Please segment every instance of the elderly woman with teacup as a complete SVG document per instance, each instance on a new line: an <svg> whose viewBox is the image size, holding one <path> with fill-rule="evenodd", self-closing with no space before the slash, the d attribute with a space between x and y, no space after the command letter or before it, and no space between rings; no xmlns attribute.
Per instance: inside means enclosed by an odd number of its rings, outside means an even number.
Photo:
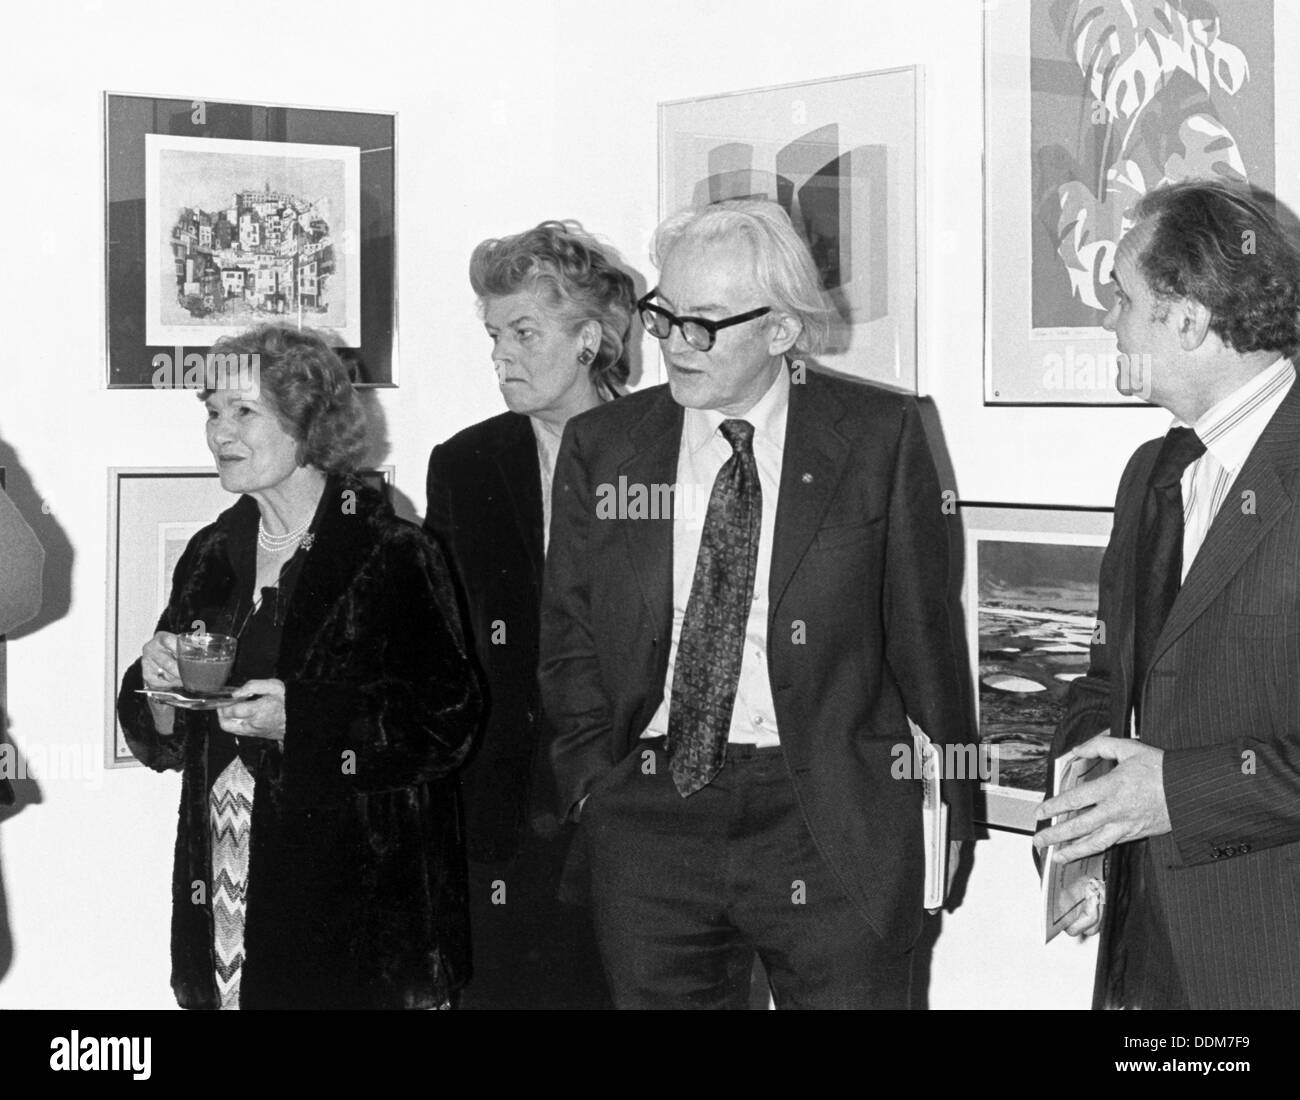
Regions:
<svg viewBox="0 0 1300 1100"><path fill-rule="evenodd" d="M439 549L420 529L397 518L382 495L353 476L365 446L365 417L340 359L315 332L283 326L265 326L220 342L216 351L252 355L257 368L248 387L206 389L207 439L224 487L240 499L192 538L176 568L169 605L123 681L117 711L132 753L154 770L180 769L183 781L172 890L172 986L182 1007L442 1007L464 978L467 942L462 844L454 776L479 720L481 694L461 630L448 573ZM223 673L220 634L235 639L229 691L215 691Z"/></svg>

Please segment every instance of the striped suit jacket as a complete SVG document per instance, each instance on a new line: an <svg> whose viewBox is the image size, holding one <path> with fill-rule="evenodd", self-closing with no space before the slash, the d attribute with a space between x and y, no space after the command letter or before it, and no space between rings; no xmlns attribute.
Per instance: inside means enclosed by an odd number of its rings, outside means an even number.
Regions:
<svg viewBox="0 0 1300 1100"><path fill-rule="evenodd" d="M1149 840L1156 893L1186 993L1193 1008L1300 1007L1300 507L1300 389L1294 384L1250 454L1192 563L1153 653L1141 697L1143 741L1164 750L1164 784L1172 831ZM1125 733L1131 692L1138 531L1146 485L1162 442L1157 438L1141 446L1129 462L1118 488L1114 530L1102 564L1099 618L1106 632L1092 648L1090 672L1072 684L1065 717L1055 735L1053 756L1107 728L1117 735ZM1099 986L1110 953L1104 941L1099 956Z"/></svg>

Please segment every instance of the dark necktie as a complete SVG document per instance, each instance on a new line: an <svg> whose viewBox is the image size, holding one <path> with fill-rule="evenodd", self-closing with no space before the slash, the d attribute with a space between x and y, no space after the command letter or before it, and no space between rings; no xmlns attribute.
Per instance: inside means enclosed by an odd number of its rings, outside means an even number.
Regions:
<svg viewBox="0 0 1300 1100"><path fill-rule="evenodd" d="M1166 436L1149 479L1143 507L1139 537L1136 575L1133 681L1133 704L1136 711L1140 702L1140 694L1155 646L1181 585L1183 558L1184 521L1181 479L1187 467L1206 451L1205 445L1190 428L1173 428Z"/></svg>
<svg viewBox="0 0 1300 1100"><path fill-rule="evenodd" d="M719 428L734 450L717 475L710 496L694 575L675 660L669 715L667 747L674 783L683 798L701 789L715 777L724 763L729 729L740 674L748 616L754 588L762 507L761 487L752 448L753 426L744 420L724 420Z"/></svg>
<svg viewBox="0 0 1300 1100"><path fill-rule="evenodd" d="M1142 840L1118 845L1106 854L1106 898L1093 1007L1139 1009L1189 1007L1176 960L1170 944L1158 898L1152 887L1154 868L1148 843ZM1141 734L1141 690L1155 647L1181 585L1184 526L1181 478L1187 467L1207 450L1191 428L1174 428L1167 434L1149 479L1141 519L1137 551L1132 705Z"/></svg>

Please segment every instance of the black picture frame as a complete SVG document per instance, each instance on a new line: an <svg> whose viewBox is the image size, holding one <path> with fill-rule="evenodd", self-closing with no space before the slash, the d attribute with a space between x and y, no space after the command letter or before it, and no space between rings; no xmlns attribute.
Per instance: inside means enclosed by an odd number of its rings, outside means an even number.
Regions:
<svg viewBox="0 0 1300 1100"><path fill-rule="evenodd" d="M264 142L272 153L277 143L349 146L359 149L359 213L360 345L336 349L353 373L355 384L367 387L397 386L396 250L395 245L396 115L376 111L323 109L187 97L171 97L105 92L103 103L105 146L105 291L106 383L108 389L176 388L155 383L155 356L174 353L175 348L146 342L146 134ZM186 345L185 351L206 354L208 347Z"/></svg>

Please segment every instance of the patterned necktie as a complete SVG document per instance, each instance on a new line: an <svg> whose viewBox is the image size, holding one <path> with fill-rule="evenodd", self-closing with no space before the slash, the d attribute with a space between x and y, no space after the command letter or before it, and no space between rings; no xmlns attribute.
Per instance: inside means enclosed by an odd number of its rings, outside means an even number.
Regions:
<svg viewBox="0 0 1300 1100"><path fill-rule="evenodd" d="M1181 586L1184 522L1181 479L1186 468L1206 451L1205 445L1190 428L1174 428L1167 434L1150 477L1144 502L1139 537L1136 575L1133 692L1134 708L1138 707L1142 687L1155 645Z"/></svg>
<svg viewBox="0 0 1300 1100"><path fill-rule="evenodd" d="M692 586L681 631L675 663L669 715L667 747L674 783L683 798L703 788L716 776L724 763L729 729L740 673L749 611L754 589L762 508L761 486L752 449L753 425L743 420L724 420L719 428L734 450L717 475L709 501Z"/></svg>

